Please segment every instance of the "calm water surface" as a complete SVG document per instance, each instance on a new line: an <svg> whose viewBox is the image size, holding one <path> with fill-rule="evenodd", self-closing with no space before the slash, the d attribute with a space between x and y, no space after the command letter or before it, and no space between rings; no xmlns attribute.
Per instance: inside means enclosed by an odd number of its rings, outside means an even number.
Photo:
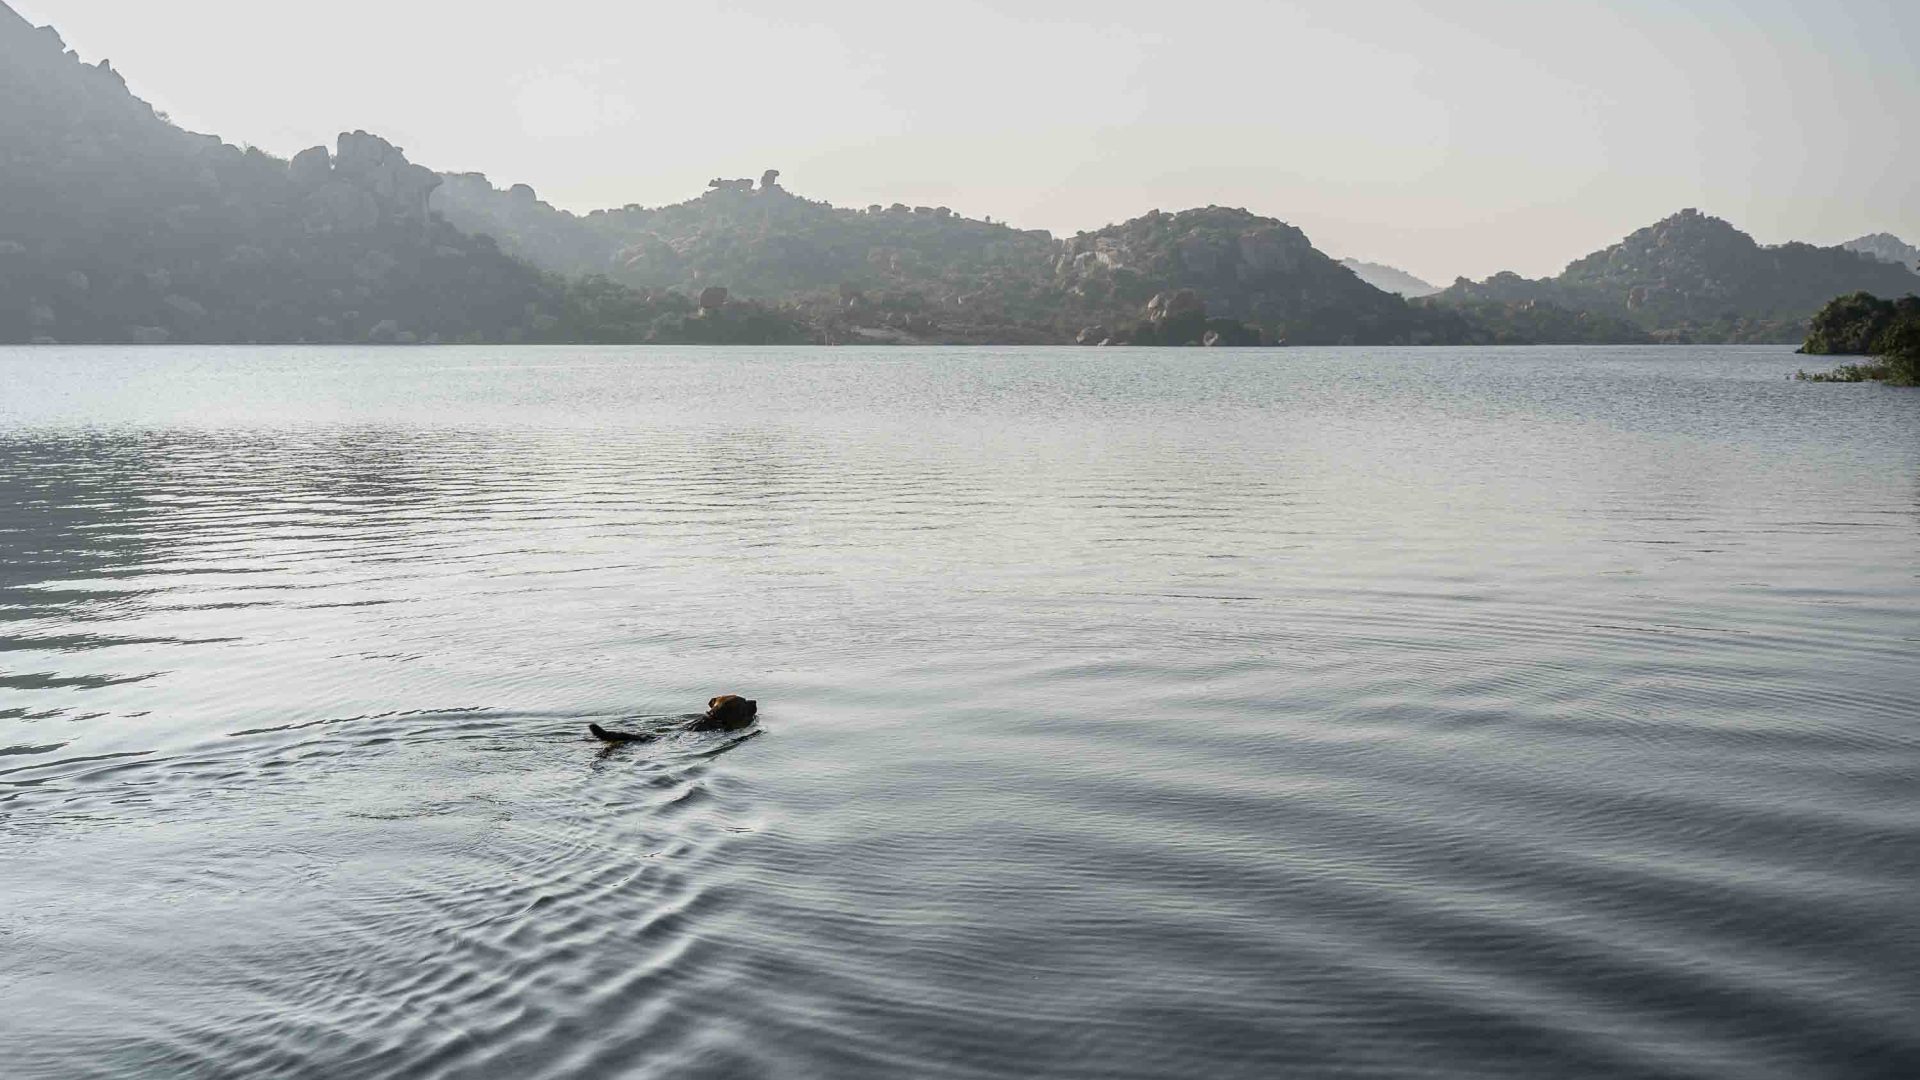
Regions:
<svg viewBox="0 0 1920 1080"><path fill-rule="evenodd" d="M0 1075L128 1077L1914 1077L1920 1055L1920 390L1791 384L1786 349L1460 351L0 350ZM761 699L759 735L683 734L610 752L585 738L585 723L661 724L725 690Z"/></svg>

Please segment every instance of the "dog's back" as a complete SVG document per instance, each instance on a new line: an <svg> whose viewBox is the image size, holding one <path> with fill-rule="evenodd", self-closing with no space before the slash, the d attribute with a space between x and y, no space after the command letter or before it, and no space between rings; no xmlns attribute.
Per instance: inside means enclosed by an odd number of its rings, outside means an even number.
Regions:
<svg viewBox="0 0 1920 1080"><path fill-rule="evenodd" d="M731 730L746 727L753 723L757 714L757 701L726 693L711 699L707 713L693 726L699 730Z"/></svg>
<svg viewBox="0 0 1920 1080"><path fill-rule="evenodd" d="M708 711L688 726L694 731L737 730L752 725L757 715L757 701L726 693L710 699ZM594 737L612 743L651 741L659 737L660 733L630 733L606 729L595 723L589 723L589 731Z"/></svg>

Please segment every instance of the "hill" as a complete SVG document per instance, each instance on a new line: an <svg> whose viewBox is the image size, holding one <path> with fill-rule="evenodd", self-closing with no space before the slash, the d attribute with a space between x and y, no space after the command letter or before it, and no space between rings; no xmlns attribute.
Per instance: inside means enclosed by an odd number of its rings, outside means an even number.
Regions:
<svg viewBox="0 0 1920 1080"><path fill-rule="evenodd" d="M1441 287L1429 283L1407 272L1391 266L1345 257L1339 262L1375 288L1411 299L1427 296L1441 291Z"/></svg>
<svg viewBox="0 0 1920 1080"><path fill-rule="evenodd" d="M1920 286L1920 276L1855 251L1798 243L1764 246L1723 220L1689 209L1631 234L1619 243L1575 261L1558 277L1534 280L1503 272L1482 282L1458 281L1435 298L1452 306L1541 303L1620 320L1662 340L1713 342L1786 342L1802 340L1811 317L1834 295L1859 291L1899 295Z"/></svg>
<svg viewBox="0 0 1920 1080"><path fill-rule="evenodd" d="M1920 273L1920 249L1908 244L1894 235L1882 232L1863 236L1839 245L1848 250L1867 255L1885 262L1891 262Z"/></svg>
<svg viewBox="0 0 1920 1080"><path fill-rule="evenodd" d="M523 184L502 191L480 174L453 174L435 195L434 207L462 228L496 236L506 249L555 270L604 273L638 289L691 289L719 283L744 296L796 306L832 341L1063 342L1078 339L1136 341L1144 335L1117 331L1152 321L1145 307L1153 297L1191 289L1213 316L1252 326L1248 333L1224 332L1221 339L1380 344L1470 340L1473 332L1459 315L1418 308L1375 288L1316 249L1296 227L1243 210L1212 207L1173 213L1156 212L1065 240L936 207L895 205L845 209L793 194L771 169L758 181L717 179L697 198L655 209L635 205L578 215L551 207Z"/></svg>
<svg viewBox="0 0 1920 1080"><path fill-rule="evenodd" d="M0 342L472 341L805 339L799 320L766 310L707 311L684 296L644 296L606 282L568 282L502 252L492 239L464 234L429 211L429 195L441 180L387 142L364 132L342 134L334 151L317 146L288 161L180 129L133 93L108 63L83 64L52 28L35 28L0 2L0 250Z"/></svg>

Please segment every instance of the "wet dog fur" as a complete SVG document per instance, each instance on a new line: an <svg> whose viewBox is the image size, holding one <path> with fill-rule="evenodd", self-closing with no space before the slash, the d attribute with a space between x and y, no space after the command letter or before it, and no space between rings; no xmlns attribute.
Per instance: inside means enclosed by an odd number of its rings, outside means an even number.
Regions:
<svg viewBox="0 0 1920 1080"><path fill-rule="evenodd" d="M757 701L730 694L723 694L710 699L707 711L687 726L692 731L727 731L738 730L752 725L757 715ZM658 738L661 732L640 733L611 730L591 722L588 729L594 737L610 743L645 742Z"/></svg>

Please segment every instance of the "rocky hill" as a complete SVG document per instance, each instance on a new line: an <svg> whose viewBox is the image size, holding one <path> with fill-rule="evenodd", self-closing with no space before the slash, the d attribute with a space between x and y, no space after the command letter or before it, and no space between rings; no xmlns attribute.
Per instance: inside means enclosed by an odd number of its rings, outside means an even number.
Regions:
<svg viewBox="0 0 1920 1080"><path fill-rule="evenodd" d="M1882 261L1898 264L1910 270L1920 271L1920 249L1891 234L1883 232L1863 236L1839 245L1848 250L1871 256Z"/></svg>
<svg viewBox="0 0 1920 1080"><path fill-rule="evenodd" d="M134 95L108 63L84 64L50 28L35 29L0 1L0 342L434 341L1367 344L1795 340L1828 297L1862 291L1893 297L1920 290L1920 274L1854 251L1797 244L1762 247L1723 221L1686 210L1540 281L1505 273L1413 302L1367 283L1354 267L1401 289L1425 284L1369 264L1340 265L1288 223L1226 206L1159 212L1064 239L932 206L837 207L790 192L775 169L751 179L714 179L699 197L656 209L633 205L581 215L558 210L521 184L500 190L481 174L434 174L379 137L358 130L287 160L182 130ZM1887 238L1864 238L1855 245L1898 254Z"/></svg>
<svg viewBox="0 0 1920 1080"><path fill-rule="evenodd" d="M1412 274L1391 266L1345 257L1339 262L1375 288L1411 299L1419 298L1441 292L1441 287L1429 283Z"/></svg>
<svg viewBox="0 0 1920 1080"><path fill-rule="evenodd" d="M1252 338L1299 343L1457 341L1472 335L1459 315L1416 308L1371 286L1320 252L1295 227L1242 210L1212 207L1173 214L1158 212L1064 240L936 207L880 206L841 208L793 194L771 169L759 179L715 179L698 198L659 208L632 206L578 215L555 209L523 185L503 190L476 174L453 175L435 195L434 207L465 229L497 236L506 249L559 271L604 273L634 287L691 289L721 283L741 295L798 306L829 340L1060 342L1089 338L1118 342L1147 340L1148 301L1191 289L1214 318L1253 326ZM1243 334L1222 331L1220 341L1240 341Z"/></svg>
<svg viewBox="0 0 1920 1080"><path fill-rule="evenodd" d="M799 319L766 310L703 308L686 296L644 296L606 283L566 282L500 251L494 240L463 233L429 212L429 197L441 180L386 141L362 131L341 135L335 150L317 146L288 161L180 129L133 93L108 63L84 64L51 28L35 28L0 2L0 332L0 342L79 342L691 340L791 340L808 336Z"/></svg>
<svg viewBox="0 0 1920 1080"><path fill-rule="evenodd" d="M1302 231L1286 223L1233 208L1210 207L1173 213L1155 212L1065 241L1055 258L1050 287L1062 309L1090 322L1118 319L1167 289L1190 289L1203 299L1210 314L1251 324L1273 341L1295 344L1412 344L1458 341L1467 338L1466 326L1376 289L1314 247Z"/></svg>
<svg viewBox="0 0 1920 1080"><path fill-rule="evenodd" d="M1723 220L1690 209L1635 232L1617 244L1573 262L1558 277L1532 280L1504 272L1477 283L1462 279L1436 296L1439 302L1470 310L1476 305L1545 304L1620 320L1662 340L1794 342L1805 338L1808 321L1833 295L1861 291L1898 296L1920 288L1920 275L1853 251L1795 243L1764 247Z"/></svg>

